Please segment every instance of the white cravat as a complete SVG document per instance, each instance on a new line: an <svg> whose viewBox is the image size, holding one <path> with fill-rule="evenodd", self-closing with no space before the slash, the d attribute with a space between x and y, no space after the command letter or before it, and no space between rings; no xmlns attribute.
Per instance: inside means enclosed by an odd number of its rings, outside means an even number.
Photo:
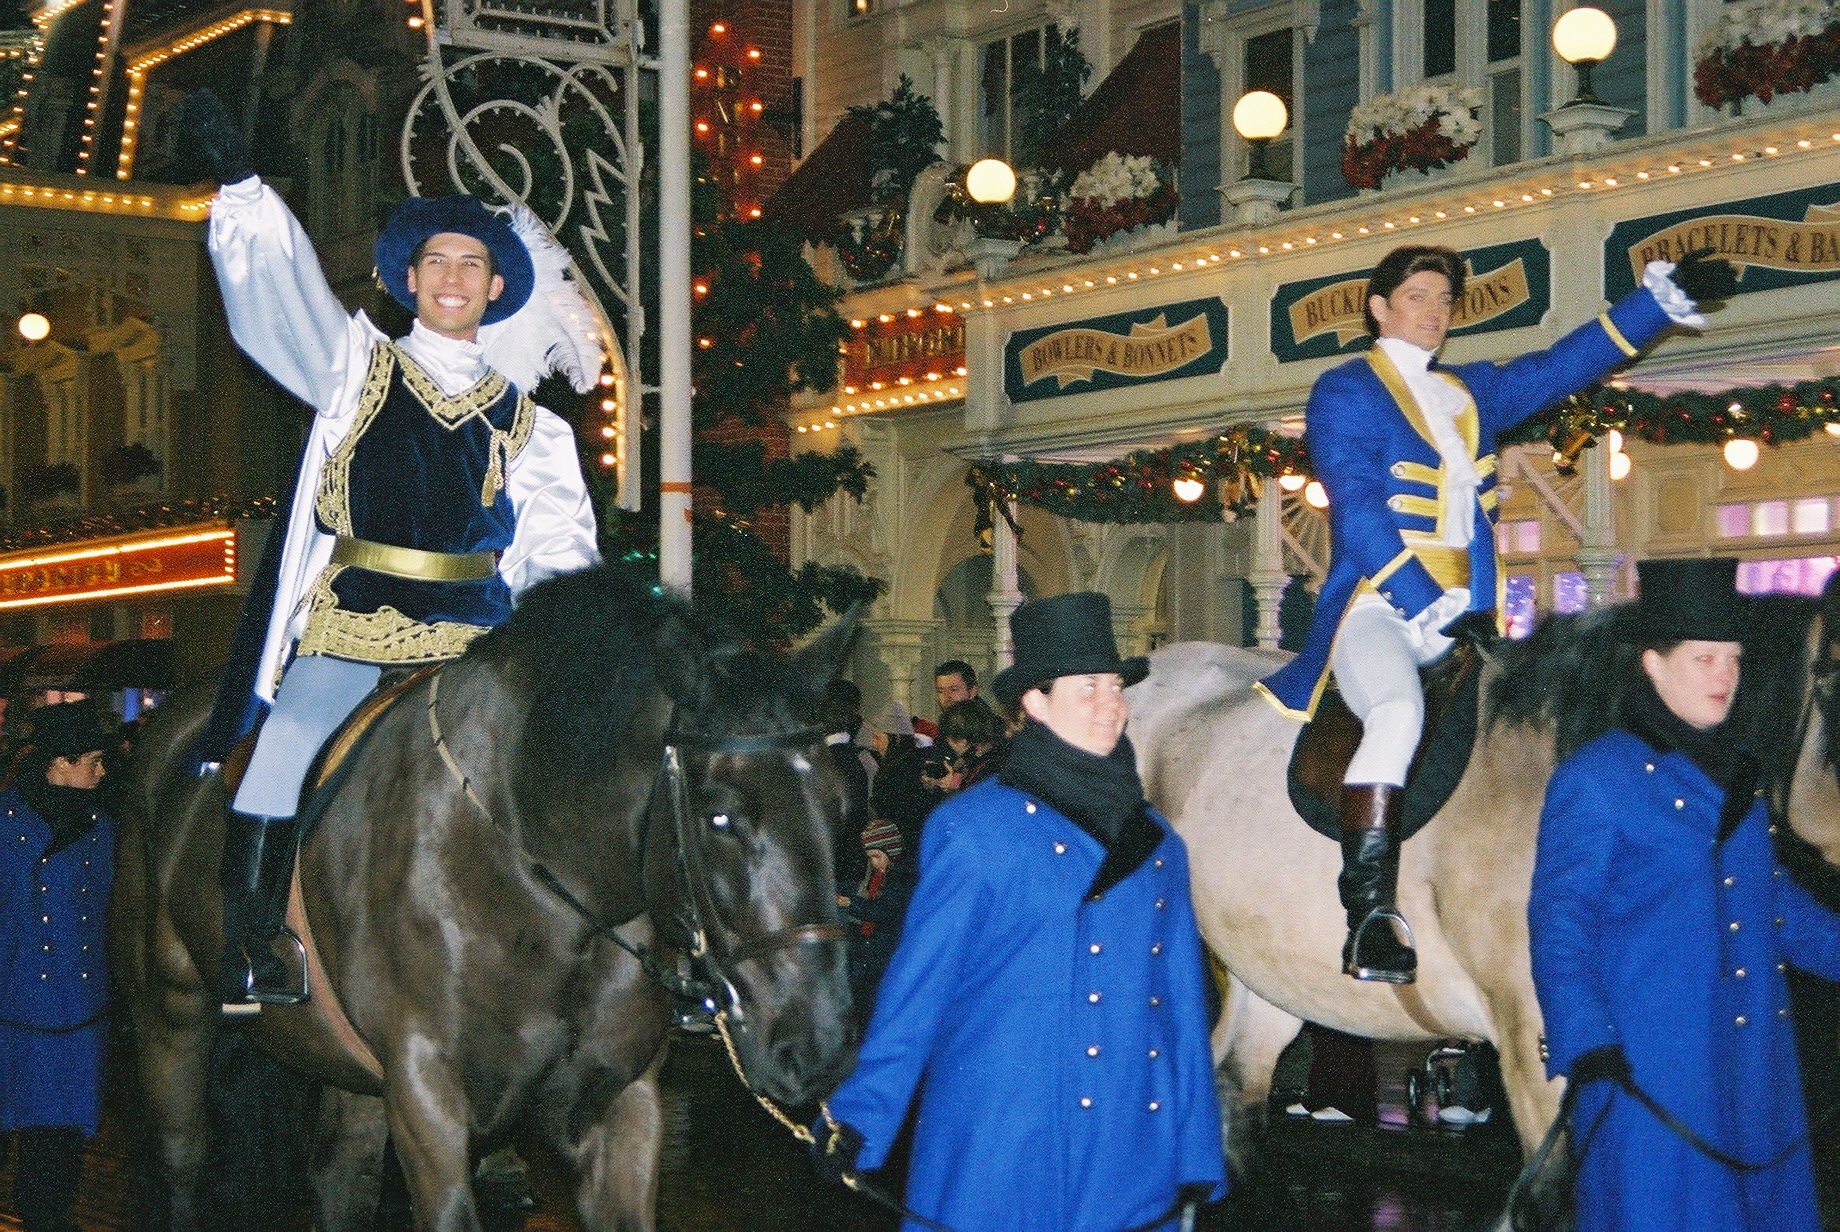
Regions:
<svg viewBox="0 0 1840 1232"><path fill-rule="evenodd" d="M1400 339L1382 337L1377 343L1399 371L1424 418L1444 466L1442 499L1446 510L1444 544L1453 547L1469 547L1475 532L1476 494L1480 481L1474 458L1455 421L1469 403L1469 396L1458 386L1428 371L1434 353Z"/></svg>
<svg viewBox="0 0 1840 1232"><path fill-rule="evenodd" d="M429 329L418 319L413 324L409 334L398 341L402 349L424 369L447 396L452 397L470 388L485 376L487 369L482 350L477 343L453 339Z"/></svg>

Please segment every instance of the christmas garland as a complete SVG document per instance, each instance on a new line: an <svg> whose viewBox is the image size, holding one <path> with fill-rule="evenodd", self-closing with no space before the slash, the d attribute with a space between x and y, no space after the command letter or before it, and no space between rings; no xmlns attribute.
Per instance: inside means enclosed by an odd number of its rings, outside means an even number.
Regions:
<svg viewBox="0 0 1840 1232"><path fill-rule="evenodd" d="M1024 503L1075 520L1115 523L1231 522L1253 511L1263 480L1287 474L1309 474L1308 453L1301 439L1254 427L1228 429L1217 436L1158 449L1137 451L1115 460L1091 464L985 460L972 465L967 481L984 501ZM1179 478L1196 480L1211 488L1218 484L1218 498L1185 502L1175 495L1173 485Z"/></svg>
<svg viewBox="0 0 1840 1232"><path fill-rule="evenodd" d="M966 482L975 489L980 508L1016 501L1074 520L1105 523L1165 523L1235 521L1254 512L1263 481L1288 474L1308 478L1313 474L1304 440L1250 427L1231 429L1211 437L1090 464L981 460L972 466ZM1719 445L1738 437L1771 446L1798 442L1825 428L1840 427L1840 377L1803 383L1728 390L1717 394L1684 393L1665 396L1596 386L1500 435L1497 446L1566 439L1581 431L1597 438L1612 430L1659 445ZM1175 495L1173 484L1180 479L1196 479L1219 493L1187 503Z"/></svg>
<svg viewBox="0 0 1840 1232"><path fill-rule="evenodd" d="M1702 43L1694 69L1695 96L1707 106L1720 107L1754 96L1767 105L1776 95L1805 91L1840 74L1840 20L1829 6L1794 0L1767 0L1741 8L1728 8Z"/></svg>

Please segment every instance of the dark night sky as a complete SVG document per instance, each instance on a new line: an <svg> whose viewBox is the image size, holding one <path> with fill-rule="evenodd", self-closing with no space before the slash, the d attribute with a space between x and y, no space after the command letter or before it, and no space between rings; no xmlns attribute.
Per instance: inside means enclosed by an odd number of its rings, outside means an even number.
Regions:
<svg viewBox="0 0 1840 1232"><path fill-rule="evenodd" d="M0 29L16 29L25 28L30 25L25 15L25 0L0 0Z"/></svg>

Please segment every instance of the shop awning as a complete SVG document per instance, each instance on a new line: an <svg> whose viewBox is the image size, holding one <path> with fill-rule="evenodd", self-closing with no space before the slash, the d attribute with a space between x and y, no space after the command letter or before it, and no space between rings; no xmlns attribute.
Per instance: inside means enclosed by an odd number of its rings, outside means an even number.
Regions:
<svg viewBox="0 0 1840 1232"><path fill-rule="evenodd" d="M0 696L34 690L110 691L127 688L171 688L176 674L170 639L126 639L113 642L57 644L0 651Z"/></svg>
<svg viewBox="0 0 1840 1232"><path fill-rule="evenodd" d="M1148 155L1173 166L1181 153L1181 30L1178 22L1145 30L1130 51L1079 106L1043 151L1042 166L1065 171L1070 177L1079 174L1110 151L1126 155Z"/></svg>
<svg viewBox="0 0 1840 1232"><path fill-rule="evenodd" d="M810 242L823 242L835 235L840 214L869 207L871 200L871 169L868 149L869 121L847 114L791 175L763 208L763 219L784 226Z"/></svg>

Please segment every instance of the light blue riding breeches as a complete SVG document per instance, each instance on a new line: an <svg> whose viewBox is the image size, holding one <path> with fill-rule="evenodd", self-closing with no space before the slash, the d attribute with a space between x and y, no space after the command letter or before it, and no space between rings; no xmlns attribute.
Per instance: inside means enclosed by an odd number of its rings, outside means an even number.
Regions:
<svg viewBox="0 0 1840 1232"><path fill-rule="evenodd" d="M295 815L304 778L322 744L376 687L383 667L321 655L299 656L285 672L273 706L260 731L251 760L233 804L236 812L260 817L289 818Z"/></svg>

